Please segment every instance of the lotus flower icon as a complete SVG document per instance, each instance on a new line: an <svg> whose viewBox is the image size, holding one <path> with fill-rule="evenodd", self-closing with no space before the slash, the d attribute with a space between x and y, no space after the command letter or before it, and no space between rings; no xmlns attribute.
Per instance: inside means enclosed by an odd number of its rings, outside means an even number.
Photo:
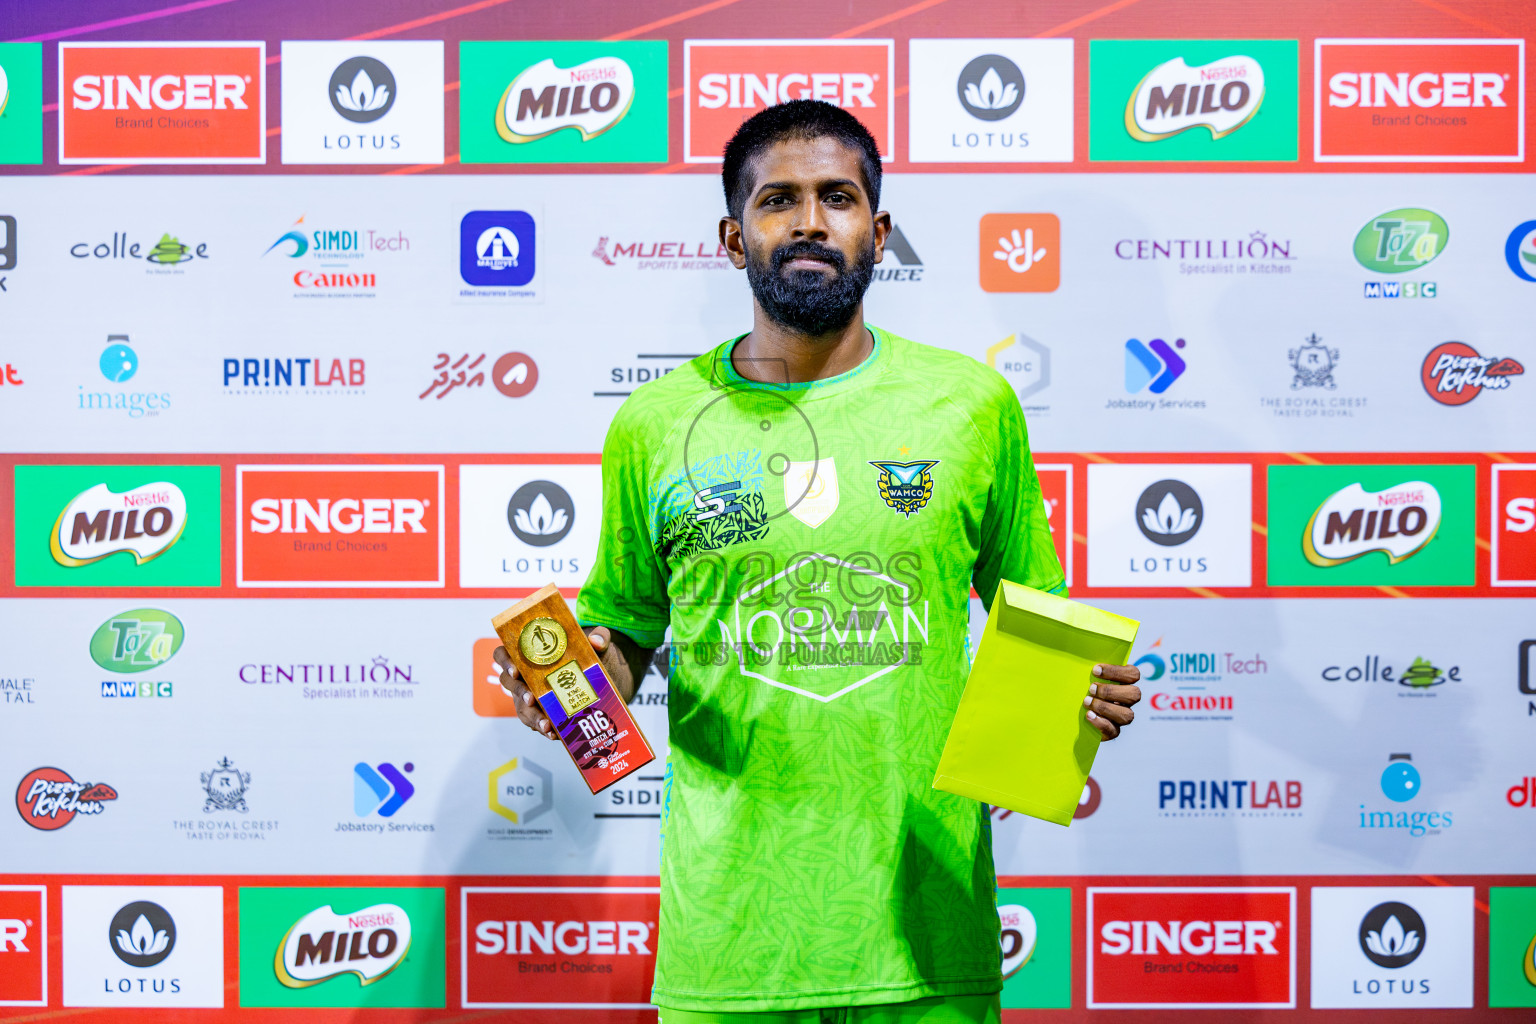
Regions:
<svg viewBox="0 0 1536 1024"><path fill-rule="evenodd" d="M1167 535L1189 532L1196 525L1197 515L1194 509L1181 507L1173 492L1169 491L1155 509L1144 509L1142 515L1142 526L1150 532Z"/></svg>
<svg viewBox="0 0 1536 1024"><path fill-rule="evenodd" d="M979 81L965 84L965 99L971 106L984 110L999 110L1013 105L1018 97L1018 89L1011 83L1004 83L995 68L988 68Z"/></svg>
<svg viewBox="0 0 1536 1024"><path fill-rule="evenodd" d="M335 96L337 104L355 112L370 112L379 110L387 104L391 95L389 87L384 85L375 85L368 75L366 69L359 69L349 86L344 85L337 88Z"/></svg>
<svg viewBox="0 0 1536 1024"><path fill-rule="evenodd" d="M1203 503L1198 493L1183 481L1166 479L1158 481L1145 489L1136 503L1137 525L1145 538L1161 546L1176 546L1188 542L1200 528L1203 517Z"/></svg>
<svg viewBox="0 0 1536 1024"><path fill-rule="evenodd" d="M516 509L514 513L514 523L518 528L526 533L539 536L545 536L559 533L566 528L568 520L567 514L563 509L557 510L551 504L545 494L541 492L528 507Z"/></svg>
<svg viewBox="0 0 1536 1024"><path fill-rule="evenodd" d="M574 523L574 505L568 492L558 484L547 480L535 480L524 484L515 491L507 506L507 520L515 536L524 543L537 547L547 547L558 543L568 535Z"/></svg>
<svg viewBox="0 0 1536 1024"><path fill-rule="evenodd" d="M1024 76L1015 62L1000 54L986 53L972 59L961 71L956 83L959 101L970 115L982 121L999 121L1012 115L1022 103L1025 91Z"/></svg>
<svg viewBox="0 0 1536 1024"><path fill-rule="evenodd" d="M393 105L397 91L394 75L384 63L372 57L358 56L342 62L332 74L329 84L330 100L335 111L347 120L358 123L368 123L383 117Z"/></svg>
<svg viewBox="0 0 1536 1024"><path fill-rule="evenodd" d="M1369 951L1384 957L1401 957L1411 955L1420 946L1420 936L1416 931L1406 930L1396 916L1392 914L1378 931L1368 931L1366 941Z"/></svg>
<svg viewBox="0 0 1536 1024"><path fill-rule="evenodd" d="M155 929L142 912L137 916L130 930L117 930L116 941L118 947L125 953L136 956L152 956L165 950L170 945L170 937L166 931Z"/></svg>

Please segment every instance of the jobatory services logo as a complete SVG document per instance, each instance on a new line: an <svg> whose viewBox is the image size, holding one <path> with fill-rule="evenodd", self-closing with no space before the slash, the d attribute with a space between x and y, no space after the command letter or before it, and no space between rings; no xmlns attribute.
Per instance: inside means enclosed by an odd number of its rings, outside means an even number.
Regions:
<svg viewBox="0 0 1536 1024"><path fill-rule="evenodd" d="M594 562L601 523L593 511L600 506L600 466L581 464L467 465L460 466L460 585L467 587L536 587L552 581L568 587L579 586Z"/></svg>
<svg viewBox="0 0 1536 1024"><path fill-rule="evenodd" d="M536 284L537 260L537 222L533 213L521 210L505 211L472 211L464 215L460 224L459 272L463 283L471 287L459 289L459 298L468 300L485 299L504 301L540 301L540 287Z"/></svg>
<svg viewBox="0 0 1536 1024"><path fill-rule="evenodd" d="M791 40L685 40L684 45L684 161L714 163L721 162L727 141L747 118L767 107L797 99L814 99L838 105L856 117L872 132L883 160L894 157L894 40L795 39Z"/></svg>
<svg viewBox="0 0 1536 1024"><path fill-rule="evenodd" d="M109 587L120 586L218 586L220 582L219 467L213 466L159 465L17 465L14 470L16 579L17 586Z"/></svg>
<svg viewBox="0 0 1536 1024"><path fill-rule="evenodd" d="M465 961L460 1000L465 1009L648 1009L657 945L658 889L638 886L550 887L466 887L461 888L460 943Z"/></svg>
<svg viewBox="0 0 1536 1024"><path fill-rule="evenodd" d="M1475 582L1475 467L1455 464L1387 465L1273 465L1268 468L1268 582L1275 586L1469 586Z"/></svg>
<svg viewBox="0 0 1536 1024"><path fill-rule="evenodd" d="M1073 49L1069 39L912 39L909 44L909 158L913 163L932 162L977 163L1070 162L1073 157Z"/></svg>
<svg viewBox="0 0 1536 1024"><path fill-rule="evenodd" d="M415 771L414 763L404 762L400 768L389 762L384 762L375 766L359 761L353 769L354 812L357 817L366 818L375 815L386 818L393 817L415 793L415 788L406 775Z"/></svg>
<svg viewBox="0 0 1536 1024"><path fill-rule="evenodd" d="M1170 586L1250 586L1252 539L1251 470L1247 465L1217 465L1091 464L1088 468L1088 518L1089 582L1091 586L1165 587Z"/></svg>
<svg viewBox="0 0 1536 1024"><path fill-rule="evenodd" d="M664 40L608 42L594 41L461 41L459 98L461 158L465 163L660 163L668 157L668 43Z"/></svg>
<svg viewBox="0 0 1536 1024"><path fill-rule="evenodd" d="M223 1007L223 889L219 886L67 886L62 887L63 927L63 1005L77 1007L193 1007L216 1008Z"/></svg>
<svg viewBox="0 0 1536 1024"><path fill-rule="evenodd" d="M1496 587L1536 585L1536 464L1495 464L1492 468L1492 562L1491 584Z"/></svg>
<svg viewBox="0 0 1536 1024"><path fill-rule="evenodd" d="M1524 39L1341 39L1319 38L1314 42L1314 160L1322 162L1519 162L1524 155Z"/></svg>
<svg viewBox="0 0 1536 1024"><path fill-rule="evenodd" d="M1152 394L1163 394L1185 371L1188 365L1175 349L1183 349L1186 345L1185 339L1177 338L1171 343L1158 337L1146 342L1133 338L1125 342L1125 392L1132 394L1145 390Z"/></svg>
<svg viewBox="0 0 1536 1024"><path fill-rule="evenodd" d="M242 587L440 587L444 585L443 466L381 464L377 465L241 465L236 467L236 501L240 519L236 535L236 585Z"/></svg>
<svg viewBox="0 0 1536 1024"><path fill-rule="evenodd" d="M282 41L282 163L287 164L434 164L443 162L443 123L444 44L440 40L396 41Z"/></svg>
<svg viewBox="0 0 1536 1024"><path fill-rule="evenodd" d="M1461 406L1472 401L1485 390L1497 393L1508 389L1516 376L1524 375L1524 366L1513 358L1481 356L1475 348L1463 342L1449 341L1435 346L1426 355L1422 365L1420 379L1426 393L1440 405Z"/></svg>
<svg viewBox="0 0 1536 1024"><path fill-rule="evenodd" d="M1488 1002L1490 1007L1536 1007L1536 888L1489 886Z"/></svg>
<svg viewBox="0 0 1536 1024"><path fill-rule="evenodd" d="M0 43L0 165L42 164L42 43Z"/></svg>
<svg viewBox="0 0 1536 1024"><path fill-rule="evenodd" d="M265 44L261 42L63 42L59 44L59 163L72 164L116 162L146 164L259 164L265 162L266 123L264 103Z"/></svg>
<svg viewBox="0 0 1536 1024"><path fill-rule="evenodd" d="M1090 159L1097 161L1295 161L1297 157L1298 94L1296 41L1283 40L1091 40L1090 45Z"/></svg>
<svg viewBox="0 0 1536 1024"><path fill-rule="evenodd" d="M41 831L55 831L69 825L78 814L89 817L101 814L106 808L106 802L116 800L119 794L112 786L102 782L77 781L66 771L53 767L39 767L23 776L17 787L15 801L18 813L26 824Z"/></svg>
<svg viewBox="0 0 1536 1024"><path fill-rule="evenodd" d="M1473 888L1458 886L1344 887L1314 886L1311 892L1311 1005L1315 1008L1402 1009L1472 1007L1473 935Z"/></svg>
<svg viewBox="0 0 1536 1024"><path fill-rule="evenodd" d="M1087 888L1087 1004L1089 1008L1190 1009L1294 1008L1296 1002L1295 889L1286 887L1220 888Z"/></svg>
<svg viewBox="0 0 1536 1024"><path fill-rule="evenodd" d="M1061 225L1056 215L1047 213L988 213L981 218L979 228L979 280L983 291L1003 293L1014 292L1051 292L1059 288L1061 268Z"/></svg>
<svg viewBox="0 0 1536 1024"><path fill-rule="evenodd" d="M445 892L440 888L311 888L241 887L239 894L240 1006L245 1007L444 1007L446 1000Z"/></svg>
<svg viewBox="0 0 1536 1024"><path fill-rule="evenodd" d="M0 1006L47 1006L47 954L48 948L47 887L42 885L7 885L0 885Z"/></svg>
<svg viewBox="0 0 1536 1024"><path fill-rule="evenodd" d="M1506 241L1504 254L1508 267L1515 276L1526 282L1536 282L1536 220L1529 220L1518 225L1511 232ZM0 269L8 269L1 259Z"/></svg>
<svg viewBox="0 0 1536 1024"><path fill-rule="evenodd" d="M1039 1008L1068 1008L1071 1004L1071 890L1067 888L1018 888L1000 887L997 892L1002 970L1004 981L1001 1003L1004 1009Z"/></svg>

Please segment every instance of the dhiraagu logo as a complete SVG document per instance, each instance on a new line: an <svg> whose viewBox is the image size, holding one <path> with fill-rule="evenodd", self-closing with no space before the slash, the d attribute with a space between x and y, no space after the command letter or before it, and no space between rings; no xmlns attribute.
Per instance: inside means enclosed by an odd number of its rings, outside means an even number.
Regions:
<svg viewBox="0 0 1536 1024"><path fill-rule="evenodd" d="M1071 1004L1071 890L1067 888L998 888L997 895L1004 985L1001 998L1002 1008L1069 1008Z"/></svg>
<svg viewBox="0 0 1536 1024"><path fill-rule="evenodd" d="M1403 208L1390 211L1372 218L1358 232L1354 242L1354 256L1362 266L1375 273L1394 274L1416 270L1430 263L1444 250L1449 238L1448 225L1442 217L1432 211L1416 208Z"/></svg>
<svg viewBox="0 0 1536 1024"><path fill-rule="evenodd" d="M89 651L93 661L107 671L116 674L132 674L155 668L170 660L180 649L186 636L180 619L170 613L159 609L141 608L114 615L99 626L90 640Z"/></svg>

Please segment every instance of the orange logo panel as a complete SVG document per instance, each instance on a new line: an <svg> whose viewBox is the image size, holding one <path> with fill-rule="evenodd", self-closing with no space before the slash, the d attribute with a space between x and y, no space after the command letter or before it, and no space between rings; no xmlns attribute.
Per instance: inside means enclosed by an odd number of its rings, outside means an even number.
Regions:
<svg viewBox="0 0 1536 1024"><path fill-rule="evenodd" d="M1316 159L1323 161L1358 159L1367 161L1514 160L1522 155L1520 127L1524 119L1521 40L1404 42L1319 40L1316 83Z"/></svg>
<svg viewBox="0 0 1536 1024"><path fill-rule="evenodd" d="M982 216L980 223L979 259L980 266L979 277L981 289L988 292L1047 292L1056 290L1060 282L1060 221L1055 215L1043 213L994 213Z"/></svg>
<svg viewBox="0 0 1536 1024"><path fill-rule="evenodd" d="M384 587L443 586L443 467L237 466L238 529L237 534L237 584L241 586Z"/></svg>
<svg viewBox="0 0 1536 1024"><path fill-rule="evenodd" d="M264 81L264 43L245 43L180 45L157 44L140 45L61 43L60 48L60 163L119 161L147 163L261 163L265 156Z"/></svg>
<svg viewBox="0 0 1536 1024"><path fill-rule="evenodd" d="M501 686L499 680L501 670L494 660L492 653L502 642L496 638L482 638L474 642L472 661L472 675L473 679L472 702L474 712L481 717L517 717L517 708L514 700Z"/></svg>
<svg viewBox="0 0 1536 1024"><path fill-rule="evenodd" d="M692 162L720 162L727 141L747 118L771 105L795 99L818 99L838 105L856 116L874 135L883 158L893 156L893 42L737 42L689 41L685 43L685 160Z"/></svg>

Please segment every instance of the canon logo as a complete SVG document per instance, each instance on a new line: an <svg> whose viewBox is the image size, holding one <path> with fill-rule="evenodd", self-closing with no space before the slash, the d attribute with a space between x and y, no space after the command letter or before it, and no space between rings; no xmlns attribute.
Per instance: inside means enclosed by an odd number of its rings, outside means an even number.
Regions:
<svg viewBox="0 0 1536 1024"><path fill-rule="evenodd" d="M1279 924L1267 920L1169 921L1135 921L1113 920L1105 923L1101 930L1100 952L1110 955L1156 955L1160 952L1176 955L1278 955L1275 945Z"/></svg>
<svg viewBox="0 0 1536 1024"><path fill-rule="evenodd" d="M1443 107L1506 107L1503 95L1505 80L1502 74L1491 72L1423 72L1411 76L1406 72L1391 74L1383 72L1340 72L1329 77L1329 107L1406 107L1411 105L1424 108Z"/></svg>
<svg viewBox="0 0 1536 1024"><path fill-rule="evenodd" d="M29 950L25 943L28 931L28 922L20 919L8 918L0 918L0 953L11 952L27 953Z"/></svg>
<svg viewBox="0 0 1536 1024"><path fill-rule="evenodd" d="M427 533L423 523L427 502L416 498L317 499L314 503L304 498L290 499L263 498L251 503L250 529L258 534L315 532L320 533Z"/></svg>
<svg viewBox="0 0 1536 1024"><path fill-rule="evenodd" d="M652 924L640 921L543 921L537 925L529 921L508 921L486 920L475 926L475 953L490 955L501 953L527 955L534 953L577 955L582 954L607 955L652 954L649 946Z"/></svg>
<svg viewBox="0 0 1536 1024"><path fill-rule="evenodd" d="M699 106L708 109L730 108L755 109L759 106L766 107L796 99L822 100L845 108L859 107L870 108L877 106L873 94L877 75L859 72L823 73L756 74L718 73L704 74L699 80Z"/></svg>
<svg viewBox="0 0 1536 1024"><path fill-rule="evenodd" d="M126 110L131 108L173 110L178 109L199 110L248 109L245 101L246 81L243 76L232 74L192 74L188 75L133 76L123 75L79 75L72 82L72 108L80 110Z"/></svg>

